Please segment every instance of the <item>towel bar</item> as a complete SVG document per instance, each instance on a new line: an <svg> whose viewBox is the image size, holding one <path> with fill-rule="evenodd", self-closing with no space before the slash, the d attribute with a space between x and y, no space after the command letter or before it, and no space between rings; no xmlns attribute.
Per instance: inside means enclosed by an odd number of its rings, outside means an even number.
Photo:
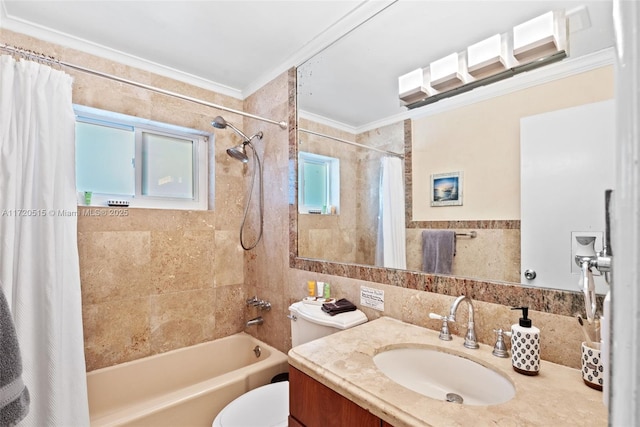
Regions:
<svg viewBox="0 0 640 427"><path fill-rule="evenodd" d="M460 237L467 236L471 238L473 238L477 237L477 232L475 231L471 231L468 233L455 233L456 237Z"/></svg>

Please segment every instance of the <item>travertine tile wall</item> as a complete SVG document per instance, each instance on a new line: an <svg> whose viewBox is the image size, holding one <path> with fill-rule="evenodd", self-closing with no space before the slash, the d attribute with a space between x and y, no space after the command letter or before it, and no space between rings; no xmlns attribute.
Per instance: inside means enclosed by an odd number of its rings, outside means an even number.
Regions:
<svg viewBox="0 0 640 427"><path fill-rule="evenodd" d="M242 256L224 254L237 242L223 242L227 237L224 232L217 232L215 227L216 215L214 211L191 211L136 209L120 210L128 216L110 216L108 208L80 208L78 220L78 240L81 274L86 363L88 371L225 336L242 330L244 321L244 297Z"/></svg>
<svg viewBox="0 0 640 427"><path fill-rule="evenodd" d="M379 193L379 187L381 168L381 158L385 155L372 150L360 149L358 153L358 169L356 185L357 204L357 231L356 235L357 247L357 264L375 265L375 257L378 227ZM393 124L380 127L357 135L357 142L362 144L380 149L397 153L403 153L405 144L403 131L404 125L403 120Z"/></svg>
<svg viewBox="0 0 640 427"><path fill-rule="evenodd" d="M215 190L214 211L195 211L128 209L128 216L110 216L109 211L80 208L78 218L78 242L80 258L86 362L88 371L228 335L243 330L245 317L244 254L238 243L238 231L242 214L243 192L243 169L225 153L225 149L238 143L234 132L216 131L215 140L210 141L215 162L210 171L214 174ZM209 121L218 114L241 126L242 118L207 107L158 94L87 74L65 70L74 76L73 102L79 104L197 129L214 133ZM65 61L241 110L242 101L176 81L10 31L0 30L1 42L45 53Z"/></svg>
<svg viewBox="0 0 640 427"><path fill-rule="evenodd" d="M244 122L250 133L262 128L265 137L257 149L264 160L264 230L263 239L257 247L245 255L245 282L248 293L271 302L273 308L269 311L248 310L248 317L261 315L264 319L264 325L248 327L247 332L283 351L288 351L290 339L289 321L286 317L289 300L287 291L289 282L289 204L290 190L289 185L290 169L295 166L289 162L289 142L295 131L295 71L291 70L278 77L245 100L245 110L253 114L287 122L289 129L283 130L276 126L250 120Z"/></svg>
<svg viewBox="0 0 640 427"><path fill-rule="evenodd" d="M452 272L454 276L490 279L494 281L515 282L520 282L520 228L464 228L460 227L453 229L458 233L463 233L467 234L474 230L479 234L474 238L462 236L456 238L456 253L453 259ZM407 270L422 271L422 234L423 228L407 228ZM429 228L451 228L444 225L440 227L434 226ZM481 224L491 221L476 221Z"/></svg>
<svg viewBox="0 0 640 427"><path fill-rule="evenodd" d="M299 136L300 150L340 159L340 205L337 215L319 215L299 214L298 250L301 256L312 258L319 258L343 262L358 262L357 242L353 238L356 234L358 215L358 199L362 195L357 186L358 180L358 153L356 147L312 134L301 132ZM300 128L346 140L355 142L355 135L332 127L314 122L300 117L299 122Z"/></svg>

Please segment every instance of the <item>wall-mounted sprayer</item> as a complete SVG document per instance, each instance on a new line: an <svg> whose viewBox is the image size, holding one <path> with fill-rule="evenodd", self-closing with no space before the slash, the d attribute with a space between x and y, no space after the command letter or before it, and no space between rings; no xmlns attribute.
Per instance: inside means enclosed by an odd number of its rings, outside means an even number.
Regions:
<svg viewBox="0 0 640 427"><path fill-rule="evenodd" d="M232 124L228 122L221 116L216 116L211 124L215 129L223 129L230 128L236 133L243 138L242 143L226 150L228 155L247 164L249 160L246 149L247 146L252 149L255 166L253 169L251 185L245 206L242 223L240 229L240 241L241 245L244 250L250 250L256 247L262 237L263 231L264 213L263 178L261 160L251 141L255 139L261 140L264 134L260 131L250 137ZM258 171L259 179L259 231L256 240L251 244L245 244L244 239L244 229L255 183L256 173Z"/></svg>

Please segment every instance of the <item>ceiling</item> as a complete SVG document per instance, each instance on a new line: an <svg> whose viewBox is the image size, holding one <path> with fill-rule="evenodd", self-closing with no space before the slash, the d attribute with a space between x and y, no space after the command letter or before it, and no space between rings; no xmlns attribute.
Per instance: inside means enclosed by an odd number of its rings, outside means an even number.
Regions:
<svg viewBox="0 0 640 427"><path fill-rule="evenodd" d="M134 1L128 0L94 1L83 0L65 1L0 0L0 27L30 35L162 74L242 99L292 66L299 66L300 104L307 111L353 128L360 127L398 112L397 77L494 34L506 32L513 26L553 9L564 9L570 13L570 57L581 56L613 46L612 1L478 0L372 0L206 1ZM364 22L355 32L350 30Z"/></svg>

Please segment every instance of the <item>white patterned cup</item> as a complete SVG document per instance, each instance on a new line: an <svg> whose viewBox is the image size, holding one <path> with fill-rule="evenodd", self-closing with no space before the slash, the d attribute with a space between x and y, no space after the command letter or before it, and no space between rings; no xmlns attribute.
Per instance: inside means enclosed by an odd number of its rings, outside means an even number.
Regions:
<svg viewBox="0 0 640 427"><path fill-rule="evenodd" d="M592 346L587 345L586 341L581 343L581 372L584 383L588 386L597 390L602 391L603 383L603 373L604 369L601 357L600 343L592 343Z"/></svg>

